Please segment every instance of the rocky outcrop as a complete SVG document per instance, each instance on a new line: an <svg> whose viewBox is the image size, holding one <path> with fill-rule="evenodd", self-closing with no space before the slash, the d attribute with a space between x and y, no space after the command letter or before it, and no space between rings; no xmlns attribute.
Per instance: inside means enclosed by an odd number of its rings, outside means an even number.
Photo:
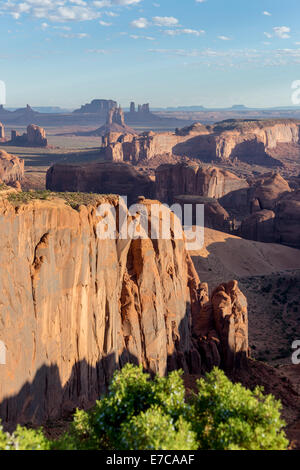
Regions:
<svg viewBox="0 0 300 470"><path fill-rule="evenodd" d="M97 215L95 205L81 206L75 211L62 200L35 201L15 207L3 198L0 204L0 228L2 235L0 239L0 318L0 338L6 348L6 365L1 365L0 386L0 415L4 423L25 422L43 423L48 419L55 419L79 406L89 406L105 391L115 369L129 361L142 364L148 370L162 374L179 366L186 371L197 372L208 370L214 365L236 368L248 354L247 333L247 313L245 300L235 282L220 286L209 300L207 285L200 284L183 239L173 239L171 231L169 240L133 239L120 238L117 231L115 239L98 239L97 234L98 223L102 221ZM111 204L118 209L118 199L104 196L102 202ZM150 208L153 203L144 199L143 208Z"/></svg>
<svg viewBox="0 0 300 470"><path fill-rule="evenodd" d="M279 167L283 165L281 161L271 156L269 152L279 144L285 143L294 144L299 142L299 122L290 120L258 121L245 121L231 120L218 123L213 126L204 126L199 123L180 129L176 129L175 133L170 132L157 134L153 133L144 133L132 140L131 145L122 146L117 153L117 159L120 160L136 162L166 153L197 158L205 162L220 161L231 161L238 160L248 163L254 163L269 167ZM110 144L112 157L114 159L113 144Z"/></svg>
<svg viewBox="0 0 300 470"><path fill-rule="evenodd" d="M48 169L46 177L46 188L55 191L85 192L89 193L112 194L127 196L129 204L135 201L140 194L150 198L154 196L154 183L148 176L140 173L133 167L124 163L120 163L98 162L100 163L78 164L67 165L61 164L56 164Z"/></svg>
<svg viewBox="0 0 300 470"><path fill-rule="evenodd" d="M130 127L125 124L124 113L121 107L112 107L107 113L106 119L106 123L101 127L91 131L83 132L78 132L74 135L91 136L102 136L102 146L107 146L112 142L116 142L121 135L130 135L128 136L136 135L136 132Z"/></svg>
<svg viewBox="0 0 300 470"><path fill-rule="evenodd" d="M32 124L27 127L27 142L29 146L45 147L47 146L47 142L46 133L44 129L38 126Z"/></svg>
<svg viewBox="0 0 300 470"><path fill-rule="evenodd" d="M11 184L16 182L21 181L24 175L24 160L18 158L18 157L9 154L3 150L0 150L0 182Z"/></svg>
<svg viewBox="0 0 300 470"><path fill-rule="evenodd" d="M196 207L200 205L204 205L204 226L208 228L212 228L219 231L224 232L230 232L232 228L232 224L228 213L219 203L217 199L199 196L179 195L174 198L174 204L180 204L182 210L182 214L184 214L187 207L192 207L192 225L199 225L199 219L197 222L196 213Z"/></svg>
<svg viewBox="0 0 300 470"><path fill-rule="evenodd" d="M245 238L257 241L279 243L296 248L300 248L300 190L296 190L286 194L277 200L272 210L264 210L256 212L243 220L239 231L240 235Z"/></svg>
<svg viewBox="0 0 300 470"><path fill-rule="evenodd" d="M249 186L246 180L240 178L228 171L215 167L203 166L190 162L185 163L179 163L175 165L162 165L156 169L156 197L163 202L170 203L174 202L174 197L178 195L188 195L201 196L218 199L229 193Z"/></svg>
<svg viewBox="0 0 300 470"><path fill-rule="evenodd" d="M288 183L280 174L275 172L276 173L270 173L254 178L248 179L249 187L234 191L233 191L222 197L221 196L220 202L227 210L242 216L248 215L261 210L273 210L279 198L292 191Z"/></svg>
<svg viewBox="0 0 300 470"><path fill-rule="evenodd" d="M265 210L267 209L255 212L251 215L247 217L242 221L239 231L240 236L247 239L257 241L269 243L275 243L275 213L271 210Z"/></svg>
<svg viewBox="0 0 300 470"><path fill-rule="evenodd" d="M300 249L300 190L296 190L287 194L278 201L275 208L275 238L276 242L293 247Z"/></svg>
<svg viewBox="0 0 300 470"><path fill-rule="evenodd" d="M1 122L0 124L0 141L5 141L5 129L3 124Z"/></svg>
<svg viewBox="0 0 300 470"><path fill-rule="evenodd" d="M33 124L27 125L27 132L20 135L14 130L12 130L11 135L11 140L7 143L10 145L22 146L37 147L47 147L48 143L45 130L43 128Z"/></svg>

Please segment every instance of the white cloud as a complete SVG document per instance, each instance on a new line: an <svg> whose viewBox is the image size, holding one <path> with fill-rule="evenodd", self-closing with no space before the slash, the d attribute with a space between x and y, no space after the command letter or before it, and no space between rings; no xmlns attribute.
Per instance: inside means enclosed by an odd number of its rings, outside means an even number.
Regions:
<svg viewBox="0 0 300 470"><path fill-rule="evenodd" d="M269 32L264 32L264 34L267 38L271 39L269 38L272 38L272 34L268 33Z"/></svg>
<svg viewBox="0 0 300 470"><path fill-rule="evenodd" d="M142 39L150 41L154 41L156 39L153 37L148 36L144 36L134 35L133 34L129 36L130 38L135 40Z"/></svg>
<svg viewBox="0 0 300 470"><path fill-rule="evenodd" d="M141 18L134 20L131 22L131 26L137 28L141 29L146 28L148 27L149 23L147 19L141 17Z"/></svg>
<svg viewBox="0 0 300 470"><path fill-rule="evenodd" d="M156 16L152 18L153 23L157 26L165 26L169 27L171 26L175 26L179 24L179 22L177 18L171 16L169 17L164 17Z"/></svg>
<svg viewBox="0 0 300 470"><path fill-rule="evenodd" d="M107 27L112 25L112 23L108 22L107 22L100 20L99 23L102 27L103 26Z"/></svg>
<svg viewBox="0 0 300 470"><path fill-rule="evenodd" d="M272 16L272 14L271 13L267 11L263 11L262 14L266 16Z"/></svg>
<svg viewBox="0 0 300 470"><path fill-rule="evenodd" d="M8 14L18 20L25 14L35 18L46 19L44 20L55 22L82 21L87 21L99 18L101 15L99 9L106 7L122 7L138 5L143 0L96 0L92 2L85 0L8 0L0 3L0 14ZM105 12L109 16L115 16L116 14L112 12Z"/></svg>
<svg viewBox="0 0 300 470"><path fill-rule="evenodd" d="M93 1L94 5L100 8L106 7L119 6L126 6L135 5L139 4L142 0L97 0Z"/></svg>
<svg viewBox="0 0 300 470"><path fill-rule="evenodd" d="M107 54L108 52L107 50L103 49L91 49L87 50L88 53L97 54Z"/></svg>
<svg viewBox="0 0 300 470"><path fill-rule="evenodd" d="M218 36L218 40L219 39L223 41L228 41L231 39L228 37L223 35L219 35L221 36Z"/></svg>
<svg viewBox="0 0 300 470"><path fill-rule="evenodd" d="M165 33L166 34L170 36L174 36L182 34L192 35L196 36L200 36L206 33L205 32L204 30L197 30L186 28L183 29L178 29L166 30Z"/></svg>
<svg viewBox="0 0 300 470"><path fill-rule="evenodd" d="M275 27L273 28L275 35L281 38L282 39L286 39L290 38L290 34L289 33L291 32L291 28L286 26L281 26L279 27Z"/></svg>
<svg viewBox="0 0 300 470"><path fill-rule="evenodd" d="M60 36L64 38L71 39L75 38L82 39L89 37L90 36L86 33L61 33Z"/></svg>

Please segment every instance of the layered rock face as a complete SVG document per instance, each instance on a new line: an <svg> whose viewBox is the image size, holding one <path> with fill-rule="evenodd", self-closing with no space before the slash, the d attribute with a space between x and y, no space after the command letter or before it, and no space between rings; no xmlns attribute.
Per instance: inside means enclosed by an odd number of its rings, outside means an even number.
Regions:
<svg viewBox="0 0 300 470"><path fill-rule="evenodd" d="M238 121L232 120L218 123L213 126L204 126L199 123L179 130L174 133L144 133L123 145L119 145L115 152L115 144L111 143L108 153L109 159L137 162L146 159L150 159L158 155L171 154L198 158L205 162L218 161L239 160L249 163L254 163L266 166L282 166L282 162L267 153L281 143L299 144L299 122L286 120L262 121Z"/></svg>
<svg viewBox="0 0 300 470"><path fill-rule="evenodd" d="M0 227L2 235L0 239L0 300L0 338L6 348L6 365L1 365L0 386L0 415L4 423L25 422L43 423L48 419L57 418L79 406L90 406L105 390L114 370L128 361L142 364L148 370L161 374L178 367L194 372L209 370L214 364L230 369L241 366L248 354L246 301L235 282L220 286L209 299L207 285L200 283L183 240L173 239L171 230L169 240L133 239L101 239L97 237L98 224L102 219L96 215L96 206L80 206L77 211L65 204L63 200L37 201L16 208L4 199L0 203ZM103 197L103 203L109 203L118 209L118 199L111 197ZM142 207L149 208L153 203L145 199Z"/></svg>
<svg viewBox="0 0 300 470"><path fill-rule="evenodd" d="M249 187L231 192L221 198L220 203L227 209L235 212L244 216L261 210L273 210L279 198L292 191L287 181L278 173L269 173L249 181Z"/></svg>
<svg viewBox="0 0 300 470"><path fill-rule="evenodd" d="M257 241L279 243L300 249L300 190L296 190L294 191L285 193L284 195L276 200L273 206L273 210L261 210L245 218L241 225L239 233L245 238Z"/></svg>
<svg viewBox="0 0 300 470"><path fill-rule="evenodd" d="M176 195L195 195L218 199L231 192L236 191L242 188L248 188L249 186L246 180L240 178L228 171L215 167L205 167L189 162L187 163L179 163L176 165L161 165L156 171L156 197L163 202L172 203Z"/></svg>
<svg viewBox="0 0 300 470"><path fill-rule="evenodd" d="M18 157L11 155L4 151L0 149L0 181L9 184L14 183L18 181L21 181L24 175L24 160L18 158Z"/></svg>
<svg viewBox="0 0 300 470"><path fill-rule="evenodd" d="M56 164L48 169L46 177L46 188L53 191L88 192L106 194L117 194L127 196L130 204L135 201L139 195L143 195L147 197L153 197L154 193L154 183L149 177L136 171L136 169L125 163L115 163L102 162L98 163L93 163L77 165L70 165Z"/></svg>
<svg viewBox="0 0 300 470"><path fill-rule="evenodd" d="M168 153L172 153L172 148L183 139L181 137L171 133L166 133L156 134L150 130L150 132L146 132L138 136L122 136L115 142L109 142L105 150L105 156L108 161L129 161L134 164L144 160L149 160L158 155L162 155Z"/></svg>

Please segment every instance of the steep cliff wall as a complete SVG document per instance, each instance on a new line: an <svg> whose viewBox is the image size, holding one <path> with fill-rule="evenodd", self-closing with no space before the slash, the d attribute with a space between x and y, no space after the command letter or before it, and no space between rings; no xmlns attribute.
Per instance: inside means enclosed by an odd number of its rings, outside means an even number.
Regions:
<svg viewBox="0 0 300 470"><path fill-rule="evenodd" d="M218 291L209 299L207 285L200 283L183 240L117 239L100 240L95 233L99 219L94 205L81 206L75 211L61 199L41 201L37 200L16 206L2 198L0 202L0 340L6 345L6 365L0 365L0 416L5 423L30 422L40 423L60 416L78 406L89 406L105 390L114 370L128 361L142 363L146 369L162 374L171 369L180 367L187 371L204 371L215 365L233 368L246 358L248 349L247 334L247 304L236 283L221 287L222 295ZM117 207L119 201L113 197L103 197L103 202L108 202ZM142 203L149 208L153 202L146 200Z"/></svg>
<svg viewBox="0 0 300 470"><path fill-rule="evenodd" d="M238 177L229 171L214 167L206 167L198 165L195 163L179 163L175 165L168 164L160 166L156 171L156 197L163 202L172 203L176 195L197 195L212 198L220 198L231 192L244 188L248 188L248 184L245 180Z"/></svg>

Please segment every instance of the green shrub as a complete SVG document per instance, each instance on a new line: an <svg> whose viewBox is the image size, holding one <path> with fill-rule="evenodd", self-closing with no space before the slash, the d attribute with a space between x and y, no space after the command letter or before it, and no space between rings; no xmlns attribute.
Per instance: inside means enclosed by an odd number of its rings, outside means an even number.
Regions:
<svg viewBox="0 0 300 470"><path fill-rule="evenodd" d="M174 371L166 377L156 377L151 381L149 374L144 373L142 368L127 364L122 370L115 373L110 386L108 394L98 401L91 411L77 411L68 431L57 440L52 442L46 439L41 430L37 431L19 427L11 436L0 429L0 449L59 449L76 450L80 449L137 450L154 450L243 449L247 450L258 449L286 449L288 444L283 431L284 422L280 418L280 403L271 395L264 396L260 388L251 391L238 384L233 384L221 370L215 369L197 382L198 390L189 400L185 400L185 390L182 378L182 371Z"/></svg>
<svg viewBox="0 0 300 470"><path fill-rule="evenodd" d="M261 388L256 387L254 391L245 388L240 384L232 384L222 371L215 369L204 378L198 381L198 393L194 400L194 409L193 420L200 447L205 449L250 450L282 450L287 448L288 442L282 429L285 424L280 417L281 404L271 395L264 395Z"/></svg>
<svg viewBox="0 0 300 470"><path fill-rule="evenodd" d="M50 442L44 435L41 429L38 430L28 429L24 427L18 426L15 432L11 434L4 432L2 426L0 426L0 450L50 450L51 446Z"/></svg>

